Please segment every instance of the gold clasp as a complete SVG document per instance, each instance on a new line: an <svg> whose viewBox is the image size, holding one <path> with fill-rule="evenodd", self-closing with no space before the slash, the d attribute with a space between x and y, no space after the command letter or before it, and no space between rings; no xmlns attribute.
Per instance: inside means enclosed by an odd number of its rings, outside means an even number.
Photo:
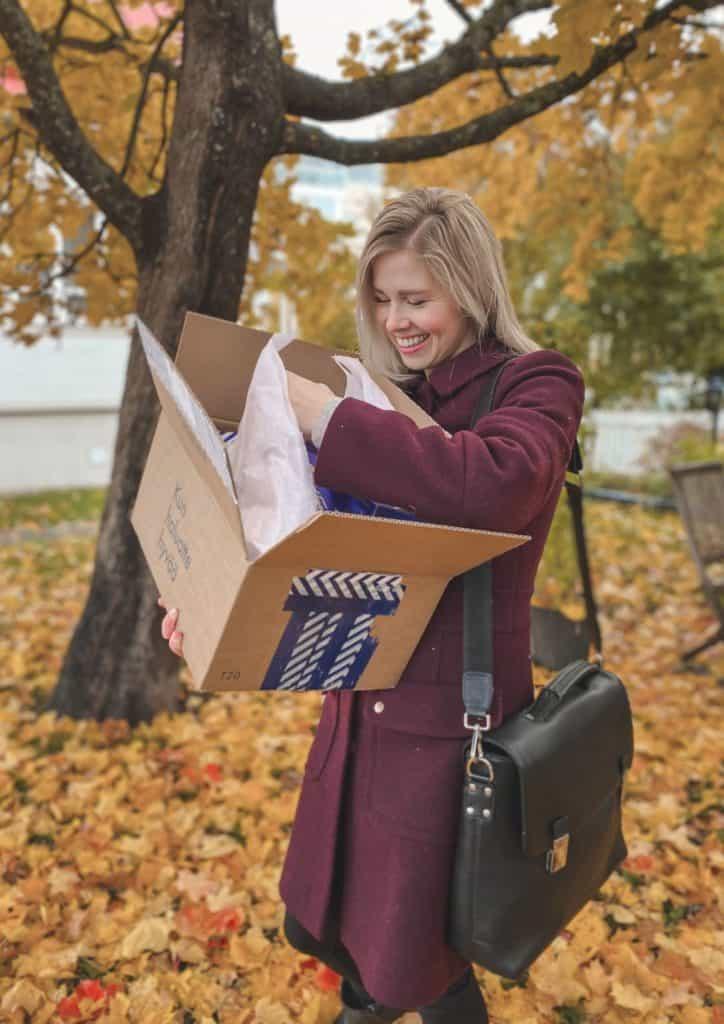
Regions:
<svg viewBox="0 0 724 1024"><path fill-rule="evenodd" d="M569 842L569 832L554 839L552 847L546 853L546 870L550 873L555 873L564 868L567 862Z"/></svg>

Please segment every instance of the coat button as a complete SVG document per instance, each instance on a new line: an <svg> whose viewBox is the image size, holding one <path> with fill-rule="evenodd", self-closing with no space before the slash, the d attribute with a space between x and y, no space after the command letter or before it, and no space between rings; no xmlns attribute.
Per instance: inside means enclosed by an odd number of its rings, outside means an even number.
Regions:
<svg viewBox="0 0 724 1024"><path fill-rule="evenodd" d="M381 701L377 701L374 705L373 709L375 713L380 714L384 711L384 703Z"/></svg>

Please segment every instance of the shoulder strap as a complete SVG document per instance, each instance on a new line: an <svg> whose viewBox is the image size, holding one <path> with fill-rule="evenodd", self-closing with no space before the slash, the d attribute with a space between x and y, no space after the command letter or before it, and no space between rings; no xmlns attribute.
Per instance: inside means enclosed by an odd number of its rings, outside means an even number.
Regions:
<svg viewBox="0 0 724 1024"><path fill-rule="evenodd" d="M493 696L492 567L486 562L464 573L464 638L463 661L463 699L468 717L487 719ZM566 476L565 485L573 522L574 538L584 593L587 620L591 631L591 637L597 652L601 652L601 639L592 587L583 523L581 472L583 463L578 441L576 438ZM492 410L499 378L507 363L516 357L510 356L486 376L470 423L471 430L481 417Z"/></svg>

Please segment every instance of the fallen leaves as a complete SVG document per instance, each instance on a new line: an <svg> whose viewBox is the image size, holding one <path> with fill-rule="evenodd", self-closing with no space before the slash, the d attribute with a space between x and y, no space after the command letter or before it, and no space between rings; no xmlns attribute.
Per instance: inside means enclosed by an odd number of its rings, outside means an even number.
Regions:
<svg viewBox="0 0 724 1024"><path fill-rule="evenodd" d="M339 1010L339 977L317 959L300 955L284 942L278 881L319 703L317 695L222 694L189 703L190 711L131 729L124 723L60 720L42 711L91 570L92 542L85 539L0 551L0 929L0 1019L15 1024L94 1020L146 1024L331 1024ZM720 907L716 897L724 858L721 848L722 810L715 794L719 724L715 717L717 674L722 675L722 650L713 649L683 670L679 652L709 621L676 516L590 505L588 528L608 665L626 681L636 719L636 757L626 782L625 822L628 856L621 868L519 981L512 984L478 970L495 1024L724 1024L724 950ZM551 675L536 668L537 684Z"/></svg>

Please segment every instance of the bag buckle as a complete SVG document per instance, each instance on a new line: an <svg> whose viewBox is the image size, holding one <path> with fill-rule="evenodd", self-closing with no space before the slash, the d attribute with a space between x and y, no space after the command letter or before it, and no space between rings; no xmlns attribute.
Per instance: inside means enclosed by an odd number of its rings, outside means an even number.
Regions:
<svg viewBox="0 0 724 1024"><path fill-rule="evenodd" d="M546 851L546 869L548 873L556 873L565 867L567 862L569 842L569 832L554 838L552 847Z"/></svg>
<svg viewBox="0 0 724 1024"><path fill-rule="evenodd" d="M487 713L480 715L471 715L465 711L464 716L464 727L473 731L470 753L467 763L467 772L469 776L475 774L470 768L475 764L483 764L487 770L487 777L485 781L493 782L494 776L492 764L484 755L482 740L482 733L491 729L491 716Z"/></svg>
<svg viewBox="0 0 724 1024"><path fill-rule="evenodd" d="M486 713L482 715L472 715L466 711L464 714L464 727L467 729L473 729L477 731L489 731L491 727L491 718L490 714ZM471 723L470 718L476 719Z"/></svg>

